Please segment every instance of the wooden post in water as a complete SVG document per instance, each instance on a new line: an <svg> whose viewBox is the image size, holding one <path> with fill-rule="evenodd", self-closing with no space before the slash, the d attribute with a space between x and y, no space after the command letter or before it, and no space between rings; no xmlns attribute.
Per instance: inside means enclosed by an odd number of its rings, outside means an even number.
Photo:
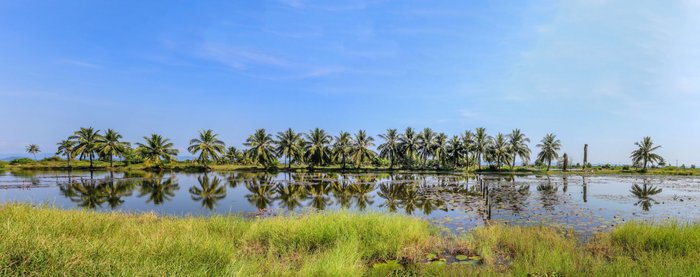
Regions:
<svg viewBox="0 0 700 277"><path fill-rule="evenodd" d="M584 147L584 151L583 166L583 170L585 170L587 166L588 162L588 144L585 144Z"/></svg>
<svg viewBox="0 0 700 277"><path fill-rule="evenodd" d="M564 154L563 157L563 171L565 172L567 171L568 161L568 156L565 152Z"/></svg>

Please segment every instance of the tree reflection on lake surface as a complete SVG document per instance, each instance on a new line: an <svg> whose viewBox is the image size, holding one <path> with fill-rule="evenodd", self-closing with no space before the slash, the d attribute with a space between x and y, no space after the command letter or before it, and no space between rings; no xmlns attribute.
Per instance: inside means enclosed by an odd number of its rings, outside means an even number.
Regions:
<svg viewBox="0 0 700 277"><path fill-rule="evenodd" d="M120 173L94 172L25 172L0 174L0 202L15 202L50 203L55 207L92 209L102 211L151 212L176 215L208 215L234 212L245 215L266 215L313 210L332 210L343 209L397 213L423 217L454 230L464 230L489 221L528 225L545 224L568 227L588 233L598 230L598 226L613 226L617 220L630 219L653 220L657 218L674 218L684 220L700 220L700 211L694 208L700 204L700 178L686 177L638 176L539 176L385 173L281 173L247 172L171 173L138 172ZM644 213L639 213L640 206Z"/></svg>

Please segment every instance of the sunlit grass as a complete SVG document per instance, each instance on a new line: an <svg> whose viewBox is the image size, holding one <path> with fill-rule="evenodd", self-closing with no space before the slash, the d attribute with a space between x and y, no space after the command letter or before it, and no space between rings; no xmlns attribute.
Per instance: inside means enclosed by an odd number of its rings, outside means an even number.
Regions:
<svg viewBox="0 0 700 277"><path fill-rule="evenodd" d="M494 275L533 276L635 276L639 275L664 276L691 276L700 274L700 224L670 223L655 226L633 221L583 243L572 234L545 227L521 227L497 225L478 228L463 236L442 236L424 221L411 217L371 213L332 212L260 219L244 219L236 216L194 217L160 217L153 214L130 214L65 211L48 208L37 208L21 204L7 204L0 208L0 275L58 275L67 276L122 275L154 276L174 275L241 276L355 276L362 275L379 276L394 275L435 276ZM446 265L442 263L426 263L429 252L444 257L459 254L481 257L481 265ZM374 263L396 259L400 264L393 267L373 267Z"/></svg>

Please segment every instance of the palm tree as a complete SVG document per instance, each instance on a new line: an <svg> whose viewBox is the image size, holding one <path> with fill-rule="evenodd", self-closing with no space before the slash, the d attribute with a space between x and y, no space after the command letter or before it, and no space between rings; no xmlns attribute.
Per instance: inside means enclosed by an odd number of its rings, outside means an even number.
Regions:
<svg viewBox="0 0 700 277"><path fill-rule="evenodd" d="M464 145L461 140L460 137L455 135L447 142L447 149L446 153L448 158L451 162L453 167L456 167L460 159L465 151L464 150Z"/></svg>
<svg viewBox="0 0 700 277"><path fill-rule="evenodd" d="M68 164L68 168L71 168L71 162L74 156L75 146L76 146L76 142L71 140L62 140L62 141L58 143L58 148L56 154L57 155L65 155Z"/></svg>
<svg viewBox="0 0 700 277"><path fill-rule="evenodd" d="M466 161L466 166L468 171L470 164L471 160L470 153L474 148L474 136L472 132L468 130L467 130L462 137L463 148Z"/></svg>
<svg viewBox="0 0 700 277"><path fill-rule="evenodd" d="M90 169L94 168L93 167L93 161L95 153L98 151L98 147L103 140L103 138L100 134L100 130L95 130L91 127L87 128L81 128L68 138L77 141L75 152L81 156L78 157L82 160L87 156L90 162Z"/></svg>
<svg viewBox="0 0 700 277"><path fill-rule="evenodd" d="M433 155L435 144L435 133L429 128L425 128L418 136L419 140L419 151L421 155L422 163L422 168L425 168L426 162L431 155Z"/></svg>
<svg viewBox="0 0 700 277"><path fill-rule="evenodd" d="M125 142L119 141L122 139L122 135L112 129L108 129L104 136L102 140L97 147L98 147L98 152L109 157L110 167L113 167L113 156L120 156L124 154L130 146L129 142Z"/></svg>
<svg viewBox="0 0 700 277"><path fill-rule="evenodd" d="M296 133L290 128L285 131L277 133L277 136L275 152L279 157L284 156L286 160L285 161L288 169L291 168L291 164L294 162L303 160L303 151L304 143L300 133Z"/></svg>
<svg viewBox="0 0 700 277"><path fill-rule="evenodd" d="M486 152L490 143L491 139L486 133L486 129L482 127L476 129L474 140L474 150L477 156L478 169L481 169L482 157Z"/></svg>
<svg viewBox="0 0 700 277"><path fill-rule="evenodd" d="M245 153L256 162L262 165L267 168L271 166L275 158L274 155L274 142L270 134L266 133L265 129L258 129L253 135L249 136L244 145L250 148Z"/></svg>
<svg viewBox="0 0 700 277"><path fill-rule="evenodd" d="M340 132L339 136L335 137L333 146L332 151L332 160L336 162L342 162L342 169L346 169L346 158L352 154L352 148L353 144L351 134L347 132Z"/></svg>
<svg viewBox="0 0 700 277"><path fill-rule="evenodd" d="M490 144L489 151L491 158L496 164L496 169L500 169L502 164L507 163L510 159L510 149L509 145L506 140L504 135L499 132L493 140L493 143Z"/></svg>
<svg viewBox="0 0 700 277"><path fill-rule="evenodd" d="M313 129L309 132L311 133L305 134L306 139L305 150L305 160L310 162L310 166L313 167L326 164L330 160L331 154L330 149L328 145L332 142L332 137L325 132L325 130L318 128Z"/></svg>
<svg viewBox="0 0 700 277"><path fill-rule="evenodd" d="M654 163L659 163L665 161L660 155L653 153L653 152L662 147L660 146L654 146L653 140L648 136L643 138L641 142L635 142L635 145L639 148L632 152L630 157L634 164L643 164L643 169L646 170L649 162Z"/></svg>
<svg viewBox="0 0 700 277"><path fill-rule="evenodd" d="M523 164L527 164L529 160L531 152L527 144L531 141L518 129L514 129L508 136L508 141L510 148L510 154L512 159L511 170L515 167L516 157L517 159L518 155L523 162Z"/></svg>
<svg viewBox="0 0 700 277"><path fill-rule="evenodd" d="M418 137L415 132L413 128L407 127L405 131L399 138L399 143L404 161L409 166L414 160L420 146Z"/></svg>
<svg viewBox="0 0 700 277"><path fill-rule="evenodd" d="M545 136L537 146L541 149L538 155L537 160L542 163L547 162L547 172L550 169L552 160L555 160L559 158L558 152L561 147L561 142L557 139L555 135L550 133Z"/></svg>
<svg viewBox="0 0 700 277"><path fill-rule="evenodd" d="M364 130L359 130L355 137L353 145L353 150L352 159L355 163L358 168L362 168L361 167L365 160L370 160L375 157L375 153L370 149L374 144L374 137L368 136Z"/></svg>
<svg viewBox="0 0 700 277"><path fill-rule="evenodd" d="M200 154L198 155L197 162L207 167L210 160L218 161L220 156L224 154L226 150L225 143L217 138L218 134L214 133L210 128L209 130L199 131L199 138L192 139L189 143L188 151L194 155Z"/></svg>
<svg viewBox="0 0 700 277"><path fill-rule="evenodd" d="M31 144L26 147L26 151L34 156L34 160L36 160L36 153L39 153L40 151L40 149L38 145L34 144Z"/></svg>
<svg viewBox="0 0 700 277"><path fill-rule="evenodd" d="M447 156L448 147L447 142L447 136L443 133L441 133L436 136L435 140L433 153L434 153L435 158L439 161L439 166L443 168L448 157Z"/></svg>
<svg viewBox="0 0 700 277"><path fill-rule="evenodd" d="M144 137L145 143L137 143L139 153L141 154L143 158L147 161L153 162L157 167L161 167L163 164L163 160L168 163L173 160L179 151L174 148L174 144L170 142L170 140L161 136L157 134L153 134L149 137Z"/></svg>
<svg viewBox="0 0 700 277"><path fill-rule="evenodd" d="M390 169L393 169L395 160L399 154L399 137L398 133L396 129L387 129L386 133L378 136L383 139L384 143L380 144L378 147L380 157L390 159Z"/></svg>
<svg viewBox="0 0 700 277"><path fill-rule="evenodd" d="M232 164L235 163L241 159L242 154L236 147L232 146L231 146L227 148L227 149L224 157L226 161Z"/></svg>

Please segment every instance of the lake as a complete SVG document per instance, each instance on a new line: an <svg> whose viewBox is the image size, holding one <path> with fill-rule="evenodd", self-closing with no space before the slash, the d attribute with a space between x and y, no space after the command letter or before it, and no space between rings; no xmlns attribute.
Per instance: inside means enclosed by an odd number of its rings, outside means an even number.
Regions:
<svg viewBox="0 0 700 277"><path fill-rule="evenodd" d="M533 176L379 173L353 174L323 173L261 173L239 172L181 173L164 173L55 172L29 171L0 173L0 203L17 202L43 204L66 209L93 209L99 211L117 211L134 213L149 212L173 216L225 214L232 213L253 217L321 210L348 209L358 211L373 211L406 214L421 217L454 232L462 232L483 224L498 223L521 225L544 225L572 229L585 238L598 231L604 231L624 221L637 220L657 222L671 219L684 222L700 220L700 178L667 176L576 176L572 175L550 176Z"/></svg>

